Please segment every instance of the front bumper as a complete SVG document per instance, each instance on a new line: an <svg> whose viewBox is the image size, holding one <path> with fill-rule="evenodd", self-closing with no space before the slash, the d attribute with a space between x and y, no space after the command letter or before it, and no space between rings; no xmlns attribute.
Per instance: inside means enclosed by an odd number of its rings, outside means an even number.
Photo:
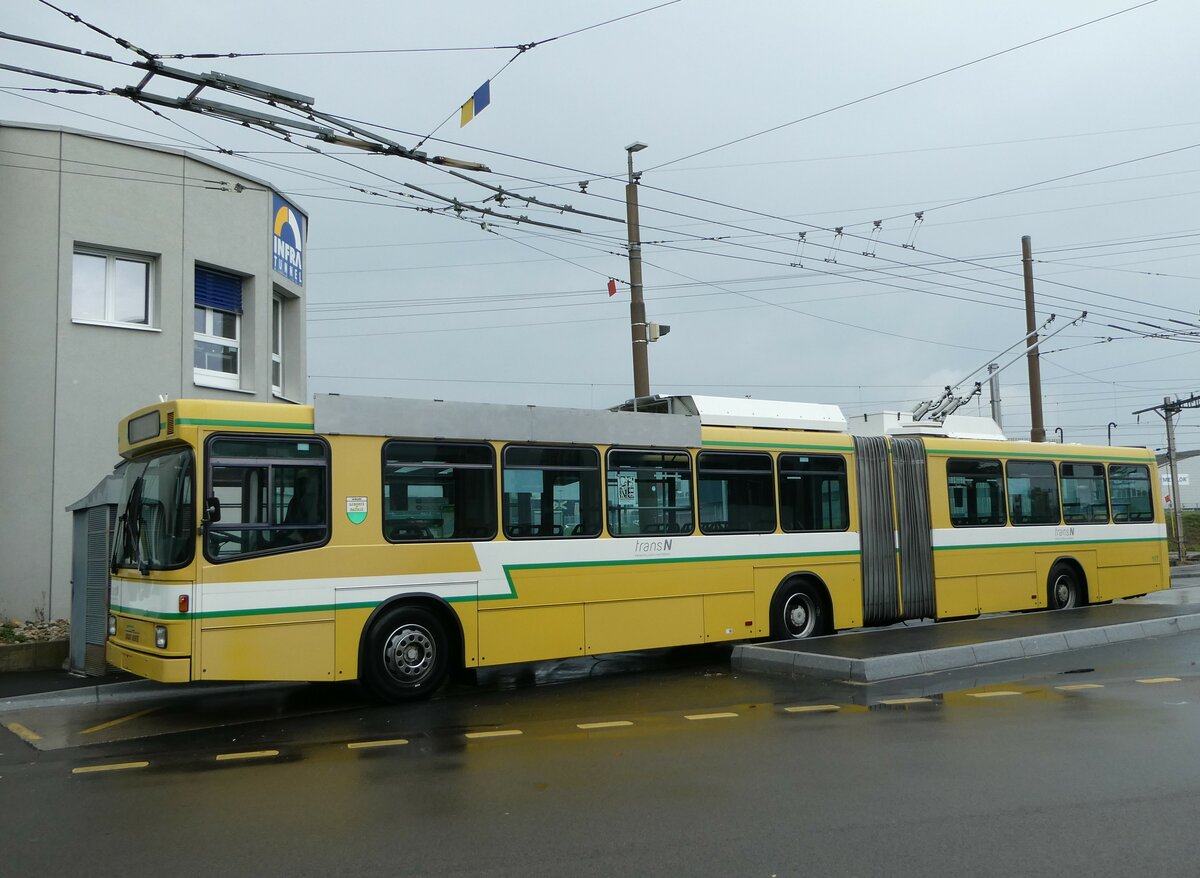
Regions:
<svg viewBox="0 0 1200 878"><path fill-rule="evenodd" d="M191 658L168 658L152 655L122 646L110 640L106 645L106 661L115 667L141 677L165 683L182 683L191 681Z"/></svg>

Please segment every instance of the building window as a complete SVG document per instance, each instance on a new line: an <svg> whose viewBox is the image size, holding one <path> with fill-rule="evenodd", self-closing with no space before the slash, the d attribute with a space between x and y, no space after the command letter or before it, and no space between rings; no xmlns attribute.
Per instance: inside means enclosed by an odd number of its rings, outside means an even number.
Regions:
<svg viewBox="0 0 1200 878"><path fill-rule="evenodd" d="M72 279L72 316L74 320L129 326L150 327L153 322L151 288L151 260L130 255L88 250L76 250L73 256Z"/></svg>
<svg viewBox="0 0 1200 878"><path fill-rule="evenodd" d="M283 352L284 300L278 295L274 295L272 301L272 331L271 384L273 393L277 395L283 395Z"/></svg>
<svg viewBox="0 0 1200 878"><path fill-rule="evenodd" d="M196 267L195 272L194 351L195 380L200 384L236 389L240 387L240 352L242 297L241 278Z"/></svg>

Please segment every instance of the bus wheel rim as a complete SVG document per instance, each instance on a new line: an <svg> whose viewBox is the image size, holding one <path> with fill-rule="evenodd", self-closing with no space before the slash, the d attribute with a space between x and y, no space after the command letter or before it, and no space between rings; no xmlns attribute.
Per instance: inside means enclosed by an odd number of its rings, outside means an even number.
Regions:
<svg viewBox="0 0 1200 878"><path fill-rule="evenodd" d="M816 609L810 596L802 592L791 595L785 603L783 613L785 629L790 636L797 639L810 635L815 625Z"/></svg>
<svg viewBox="0 0 1200 878"><path fill-rule="evenodd" d="M1072 592L1071 583L1068 577L1064 574L1059 576L1055 582L1055 593L1056 605L1060 608L1069 608L1072 602Z"/></svg>
<svg viewBox="0 0 1200 878"><path fill-rule="evenodd" d="M428 630L421 626L409 624L397 629L388 637L384 645L383 656L384 666L389 676L401 683L412 685L418 684L432 672L436 656L436 649L434 641Z"/></svg>

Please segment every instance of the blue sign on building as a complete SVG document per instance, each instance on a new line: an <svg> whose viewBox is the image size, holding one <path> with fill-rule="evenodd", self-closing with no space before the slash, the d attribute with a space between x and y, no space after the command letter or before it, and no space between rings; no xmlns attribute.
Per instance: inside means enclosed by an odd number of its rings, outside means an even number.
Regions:
<svg viewBox="0 0 1200 878"><path fill-rule="evenodd" d="M282 197L275 193L273 197L273 243L272 266L274 271L282 275L298 285L303 285L303 261L302 257L303 239L303 216Z"/></svg>

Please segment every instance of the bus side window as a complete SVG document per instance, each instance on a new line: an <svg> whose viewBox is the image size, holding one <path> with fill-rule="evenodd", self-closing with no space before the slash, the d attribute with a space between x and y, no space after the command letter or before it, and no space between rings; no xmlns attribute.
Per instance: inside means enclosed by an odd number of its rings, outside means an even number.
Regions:
<svg viewBox="0 0 1200 878"><path fill-rule="evenodd" d="M602 504L600 456L596 448L573 446L537 446L509 445L503 449L502 492L503 522L506 536L514 538L549 538L594 537L600 535L602 522Z"/></svg>
<svg viewBox="0 0 1200 878"><path fill-rule="evenodd" d="M1105 469L1102 464L1065 462L1060 465L1062 488L1064 523L1108 523L1108 506Z"/></svg>
<svg viewBox="0 0 1200 878"><path fill-rule="evenodd" d="M205 526L205 554L210 560L219 561L322 545L329 537L328 448L323 442L310 438L216 436L208 441L207 494L215 499L220 509L219 519Z"/></svg>
<svg viewBox="0 0 1200 878"><path fill-rule="evenodd" d="M757 452L702 452L698 455L697 472L700 528L703 533L768 533L775 530L774 474L772 460L769 454Z"/></svg>
<svg viewBox="0 0 1200 878"><path fill-rule="evenodd" d="M822 531L836 531L847 530L849 526L846 466L845 459L838 456L780 454L778 479L782 530L789 532Z"/></svg>
<svg viewBox="0 0 1200 878"><path fill-rule="evenodd" d="M490 445L479 443L391 440L384 445L383 480L384 514L383 523L384 538L394 542L449 540L488 540L496 535L496 518L494 452Z"/></svg>
<svg viewBox="0 0 1200 878"><path fill-rule="evenodd" d="M638 450L614 448L609 450L607 462L607 511L609 532L615 536L632 536L654 534L677 534L690 533L693 527L691 458L687 450Z"/></svg>
<svg viewBox="0 0 1200 878"><path fill-rule="evenodd" d="M951 524L956 527L973 526L1002 526L1006 523L1005 498L1002 467L999 460L951 459L946 462Z"/></svg>
<svg viewBox="0 0 1200 878"><path fill-rule="evenodd" d="M1059 510L1058 484L1053 463L1048 461L1009 461L1007 465L1007 485L1009 500L1010 521L1014 525L1055 524L1060 523Z"/></svg>
<svg viewBox="0 0 1200 878"><path fill-rule="evenodd" d="M1153 520L1152 486L1149 467L1145 465L1117 464L1110 464L1108 470L1113 516L1115 522L1147 522Z"/></svg>

